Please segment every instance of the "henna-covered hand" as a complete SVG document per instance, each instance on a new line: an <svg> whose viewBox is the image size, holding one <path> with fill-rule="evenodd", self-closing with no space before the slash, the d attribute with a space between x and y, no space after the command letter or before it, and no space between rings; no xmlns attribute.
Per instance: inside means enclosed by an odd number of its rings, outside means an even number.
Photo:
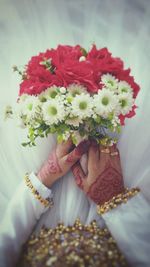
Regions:
<svg viewBox="0 0 150 267"><path fill-rule="evenodd" d="M57 144L56 148L51 152L48 158L40 169L37 175L40 180L48 187L51 187L54 182L67 173L72 166L72 165L76 163L76 161L80 159L83 154L87 152L89 144L89 141L84 141L80 143L77 147L74 147L71 140L70 139L66 142L64 142L60 144Z"/></svg>
<svg viewBox="0 0 150 267"><path fill-rule="evenodd" d="M89 174L85 175L79 161L72 167L72 170L76 180L77 185L97 204L102 204L109 200L114 196L124 191L123 177L121 168L119 152L115 145L107 149L103 147L98 145L94 141L89 149L88 156L88 173ZM108 151L109 153L104 153Z"/></svg>

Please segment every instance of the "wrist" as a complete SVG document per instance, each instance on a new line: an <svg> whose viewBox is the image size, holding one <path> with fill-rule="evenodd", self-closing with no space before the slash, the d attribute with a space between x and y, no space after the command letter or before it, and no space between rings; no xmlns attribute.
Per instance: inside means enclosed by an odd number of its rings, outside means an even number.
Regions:
<svg viewBox="0 0 150 267"><path fill-rule="evenodd" d="M105 203L109 201L114 197L119 194L124 193L125 189L123 182L119 181L121 182L117 184L113 184L106 186L108 187L99 187L99 189L96 183L92 184L87 193L87 194L95 203L99 205L103 205Z"/></svg>
<svg viewBox="0 0 150 267"><path fill-rule="evenodd" d="M52 177L48 176L43 176L40 171L37 173L37 178L48 188L49 188L53 185L55 181Z"/></svg>
<svg viewBox="0 0 150 267"><path fill-rule="evenodd" d="M27 173L24 178L25 182L26 185L37 200L46 207L48 207L52 206L52 197L49 197L53 195L52 194L51 190L47 188L44 184L40 182L37 176L33 173L30 174L30 175Z"/></svg>
<svg viewBox="0 0 150 267"><path fill-rule="evenodd" d="M119 194L114 196L113 198L101 205L100 203L97 207L97 211L99 215L100 213L100 215L105 213L115 208L119 205L127 203L128 200L133 197L140 192L140 189L138 188L130 188L132 189L125 188L123 192Z"/></svg>

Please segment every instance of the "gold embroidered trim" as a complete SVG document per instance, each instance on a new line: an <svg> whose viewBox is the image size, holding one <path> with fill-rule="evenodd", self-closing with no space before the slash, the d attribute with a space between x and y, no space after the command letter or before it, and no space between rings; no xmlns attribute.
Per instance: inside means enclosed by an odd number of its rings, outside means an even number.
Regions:
<svg viewBox="0 0 150 267"><path fill-rule="evenodd" d="M110 200L106 202L102 205L98 205L97 207L97 211L100 215L105 213L115 208L119 205L123 203L126 203L128 200L129 199L136 195L136 194L140 192L140 189L138 188L134 188L130 189L126 188L124 192L119 194L115 196Z"/></svg>
<svg viewBox="0 0 150 267"><path fill-rule="evenodd" d="M91 222L88 226L81 223L78 218L72 226L66 226L62 223L59 223L56 228L52 229L42 228L37 236L33 234L24 246L17 267L38 267L47 267L45 266L54 267L74 267L72 266L81 267L103 267L118 266L125 267L129 266L125 258L119 249L116 242L107 228L102 229L97 225L96 221Z"/></svg>
<svg viewBox="0 0 150 267"><path fill-rule="evenodd" d="M29 187L32 193L35 197L37 199L46 207L52 207L53 205L53 199L48 197L49 198L44 199L34 187L31 182L29 178L29 176L27 173L25 176L25 182L27 186L28 187Z"/></svg>

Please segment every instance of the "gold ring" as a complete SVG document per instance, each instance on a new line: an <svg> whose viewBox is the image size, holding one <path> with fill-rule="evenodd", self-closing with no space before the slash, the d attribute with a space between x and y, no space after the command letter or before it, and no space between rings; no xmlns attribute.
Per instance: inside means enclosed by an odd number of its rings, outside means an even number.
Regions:
<svg viewBox="0 0 150 267"><path fill-rule="evenodd" d="M112 156L117 156L119 154L118 151L116 151L109 154Z"/></svg>
<svg viewBox="0 0 150 267"><path fill-rule="evenodd" d="M104 148L106 149L102 149L101 152L104 153L109 154L110 152L109 148Z"/></svg>

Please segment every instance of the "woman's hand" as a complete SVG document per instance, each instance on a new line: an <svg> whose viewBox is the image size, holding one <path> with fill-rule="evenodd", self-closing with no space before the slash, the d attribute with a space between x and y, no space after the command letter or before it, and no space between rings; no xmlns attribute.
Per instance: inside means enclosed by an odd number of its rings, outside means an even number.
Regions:
<svg viewBox="0 0 150 267"><path fill-rule="evenodd" d="M77 185L97 204L102 204L109 200L114 196L124 191L123 177L121 168L119 152L115 145L111 147L105 147L97 145L96 142L92 142L92 143L89 149L88 156L88 173L89 174L85 175L79 161L72 167L72 170L76 180Z"/></svg>
<svg viewBox="0 0 150 267"><path fill-rule="evenodd" d="M38 177L42 182L44 184L48 187L51 187L54 182L67 173L72 166L72 165L76 163L76 161L80 159L83 154L87 152L89 144L89 141L85 141L81 142L75 149L70 138L67 142L64 142L60 144L57 144L56 148L51 152L47 160L43 165L39 171L37 175Z"/></svg>

